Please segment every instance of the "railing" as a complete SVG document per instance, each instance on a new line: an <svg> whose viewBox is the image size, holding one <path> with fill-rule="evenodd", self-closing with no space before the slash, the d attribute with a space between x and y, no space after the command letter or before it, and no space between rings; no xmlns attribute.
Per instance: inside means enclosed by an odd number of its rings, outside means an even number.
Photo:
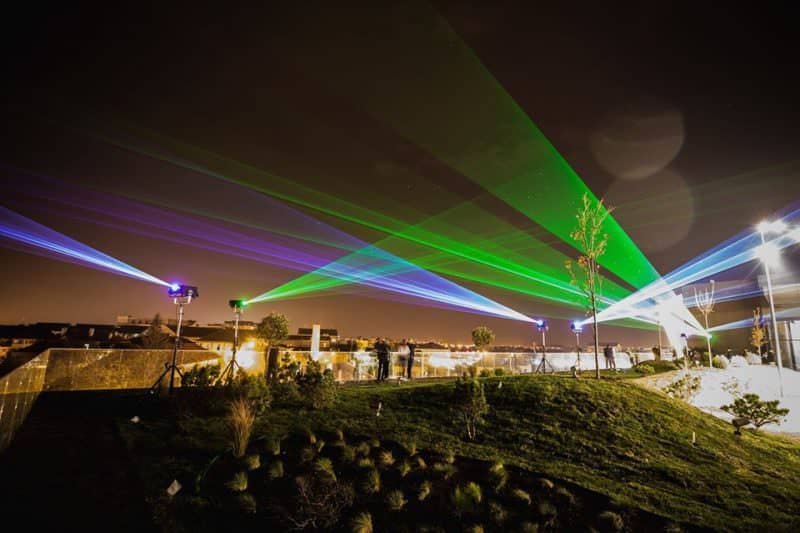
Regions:
<svg viewBox="0 0 800 533"><path fill-rule="evenodd" d="M412 368L412 378L443 377L458 377L472 365L478 373L484 370L494 373L496 369L502 369L505 374L522 374L535 372L541 363L542 353L418 351L415 355ZM377 367L377 359L374 352L320 352L314 359L325 368L330 369L338 382L375 380ZM578 354L574 352L547 353L545 371L567 372L578 363ZM637 362L654 359L653 352L637 352L630 355L626 353L617 353L615 357L616 369L627 369ZM395 378L406 375L406 361L397 353L390 353L389 376ZM580 371L595 370L594 354L582 352L580 356L580 366ZM302 363L312 357L310 351L280 351L281 357L288 355ZM605 358L601 353L599 357L600 369L604 368Z"/></svg>
<svg viewBox="0 0 800 533"><path fill-rule="evenodd" d="M46 351L38 356L19 367L0 379L0 452L6 449L10 443L15 433L30 412L43 386L49 358L49 351Z"/></svg>

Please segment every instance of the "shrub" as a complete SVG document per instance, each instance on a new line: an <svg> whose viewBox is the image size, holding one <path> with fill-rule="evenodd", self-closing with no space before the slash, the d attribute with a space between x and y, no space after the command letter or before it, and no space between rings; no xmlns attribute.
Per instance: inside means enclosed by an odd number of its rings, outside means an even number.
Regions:
<svg viewBox="0 0 800 533"><path fill-rule="evenodd" d="M666 394L672 398L689 401L694 394L696 393L700 386L700 378L698 377L687 374L682 377L674 381L662 389Z"/></svg>
<svg viewBox="0 0 800 533"><path fill-rule="evenodd" d="M451 405L459 413L460 417L464 424L468 440L474 440L477 434L477 427L483 423L483 417L488 410L488 404L485 397L483 382L471 378L459 378L456 382Z"/></svg>
<svg viewBox="0 0 800 533"><path fill-rule="evenodd" d="M302 404L299 388L296 382L292 381L285 381L277 380L271 384L272 399L275 405L282 407L293 407Z"/></svg>
<svg viewBox="0 0 800 533"><path fill-rule="evenodd" d="M505 485L508 478L508 473L503 464L496 461L489 469L489 480L496 492L499 492Z"/></svg>
<svg viewBox="0 0 800 533"><path fill-rule="evenodd" d="M725 356L721 355L715 355L712 360L712 365L714 368L725 369L728 367L729 361Z"/></svg>
<svg viewBox="0 0 800 533"><path fill-rule="evenodd" d="M490 369L484 368L482 369L481 370L479 376L482 378L487 378L493 375Z"/></svg>
<svg viewBox="0 0 800 533"><path fill-rule="evenodd" d="M240 512L248 514L255 514L257 511L257 505L256 500L253 495L245 492L240 492L237 496L236 500L237 506Z"/></svg>
<svg viewBox="0 0 800 533"><path fill-rule="evenodd" d="M366 472L360 483L360 490L366 494L374 494L380 492L381 484L380 474L376 468L369 468Z"/></svg>
<svg viewBox="0 0 800 533"><path fill-rule="evenodd" d="M265 439L263 447L265 453L275 456L280 455L281 451L281 439L276 437L274 438L269 438Z"/></svg>
<svg viewBox="0 0 800 533"><path fill-rule="evenodd" d="M358 514L352 519L350 528L352 533L373 533L373 527L371 514L368 512L363 512Z"/></svg>
<svg viewBox="0 0 800 533"><path fill-rule="evenodd" d="M378 465L383 468L387 468L391 466L395 463L395 459L391 451L385 450L378 453Z"/></svg>
<svg viewBox="0 0 800 533"><path fill-rule="evenodd" d="M267 476L271 479L278 479L283 477L284 473L283 462L280 460L273 460L269 465L267 469Z"/></svg>
<svg viewBox="0 0 800 533"><path fill-rule="evenodd" d="M785 416L789 413L789 409L782 408L778 408L779 400L768 401L764 401L756 394L751 393L735 399L733 404L722 406L721 409L738 417L748 419L757 428L770 423L780 424Z"/></svg>
<svg viewBox="0 0 800 533"><path fill-rule="evenodd" d="M251 471L257 469L261 466L260 457L258 454L249 454L244 457L243 462L246 468Z"/></svg>
<svg viewBox="0 0 800 533"><path fill-rule="evenodd" d="M422 482L417 493L417 498L419 501L423 501L429 497L431 490L431 483L427 480Z"/></svg>
<svg viewBox="0 0 800 533"><path fill-rule="evenodd" d="M337 479L331 460L325 457L322 457L317 459L314 465L314 470L317 474L323 478L334 481Z"/></svg>
<svg viewBox="0 0 800 533"><path fill-rule="evenodd" d="M454 465L446 463L435 463L432 468L437 474L441 475L443 479L448 479L458 470Z"/></svg>
<svg viewBox="0 0 800 533"><path fill-rule="evenodd" d="M259 416L265 413L269 408L272 402L272 397L270 389L267 383L262 377L239 372L234 380L231 384L231 391L233 395L241 397L249 401L256 415Z"/></svg>
<svg viewBox="0 0 800 533"><path fill-rule="evenodd" d="M640 365L635 366L634 369L637 373L644 375L651 375L655 374L655 368L651 365L640 364Z"/></svg>
<svg viewBox="0 0 800 533"><path fill-rule="evenodd" d="M416 459L416 468L420 470L424 470L428 467L425 461L422 456L417 456Z"/></svg>
<svg viewBox="0 0 800 533"><path fill-rule="evenodd" d="M239 397L229 402L228 407L228 413L226 419L227 426L229 430L229 441L231 445L233 455L236 457L242 457L247 449L255 420L255 413L249 400Z"/></svg>
<svg viewBox="0 0 800 533"><path fill-rule="evenodd" d="M508 513L504 507L498 503L492 501L488 503L489 510L489 514L492 520L496 525L500 526L505 523L508 518Z"/></svg>
<svg viewBox="0 0 800 533"><path fill-rule="evenodd" d="M482 496L482 491L480 485L474 482L469 482L464 488L464 492L472 498L476 505L481 503L483 499Z"/></svg>
<svg viewBox="0 0 800 533"><path fill-rule="evenodd" d="M494 369L494 375L499 377L505 375L505 369L501 367L499 367Z"/></svg>
<svg viewBox="0 0 800 533"><path fill-rule="evenodd" d="M527 505L531 505L531 497L529 493L521 489L514 489L511 493L512 499L522 504Z"/></svg>
<svg viewBox="0 0 800 533"><path fill-rule="evenodd" d="M369 443L365 441L363 441L357 446L356 451L357 454L365 457L369 455L371 448Z"/></svg>
<svg viewBox="0 0 800 533"><path fill-rule="evenodd" d="M309 361L304 372L298 376L297 381L301 396L307 404L313 409L320 409L328 407L334 402L336 395L336 384L334 380L332 372L328 369L322 370L320 363L316 361Z"/></svg>
<svg viewBox="0 0 800 533"><path fill-rule="evenodd" d="M355 460L356 455L356 451L354 447L347 445L341 446L341 451L340 458L342 462L351 463Z"/></svg>
<svg viewBox="0 0 800 533"><path fill-rule="evenodd" d="M454 513L458 516L468 513L474 512L476 510L480 500L480 487L477 487L478 500L476 500L474 489L468 490L467 487L463 487L459 485L454 488L450 496L450 500L453 508Z"/></svg>
<svg viewBox="0 0 800 533"><path fill-rule="evenodd" d="M181 381L181 386L186 387L206 387L213 386L219 377L221 370L220 364L208 365L196 364L188 370L184 372Z"/></svg>
<svg viewBox="0 0 800 533"><path fill-rule="evenodd" d="M399 511L407 504L407 500L406 500L402 491L398 490L391 490L386 496L385 500L388 507L391 511Z"/></svg>
<svg viewBox="0 0 800 533"><path fill-rule="evenodd" d="M306 475L295 478L295 490L292 496L292 505L283 509L285 519L292 524L293 529L329 530L339 521L342 511L352 505L354 494L351 486L328 478L315 475Z"/></svg>
<svg viewBox="0 0 800 533"><path fill-rule="evenodd" d="M241 492L246 490L248 486L248 480L247 473L243 471L240 471L235 473L233 477L225 483L225 486L232 491L237 492Z"/></svg>
<svg viewBox="0 0 800 533"><path fill-rule="evenodd" d="M397 468L401 478L405 477L411 470L411 466L408 460L406 459L405 459L399 463Z"/></svg>
<svg viewBox="0 0 800 533"><path fill-rule="evenodd" d="M604 511L597 516L597 526L599 531L605 533L615 533L623 530L625 524L623 518L617 513L610 511Z"/></svg>
<svg viewBox="0 0 800 533"><path fill-rule="evenodd" d="M453 450L449 448L442 453L442 457L443 461L449 464L453 464L455 461L455 454Z"/></svg>

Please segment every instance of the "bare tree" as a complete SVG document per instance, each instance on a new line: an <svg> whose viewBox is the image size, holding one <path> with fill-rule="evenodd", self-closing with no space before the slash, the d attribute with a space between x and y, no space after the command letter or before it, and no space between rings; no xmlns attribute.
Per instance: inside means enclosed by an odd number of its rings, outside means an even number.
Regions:
<svg viewBox="0 0 800 533"><path fill-rule="evenodd" d="M756 349L756 353L761 356L763 346L766 335L765 329L762 323L763 321L760 307L756 307L753 312L753 325L750 337L750 344Z"/></svg>
<svg viewBox="0 0 800 533"><path fill-rule="evenodd" d="M583 253L578 258L576 263L570 260L566 260L566 267L572 278L572 284L581 289L587 299L587 315L593 316L594 351L596 370L596 378L599 379L599 344L597 318L597 307L598 299L602 293L602 277L600 273L599 258L605 253L608 240L608 234L602 232L602 227L605 220L614 208L604 206L603 200L595 201L589 198L588 194L583 194L582 203L576 215L577 225L570 234L571 238L577 242L579 248Z"/></svg>
<svg viewBox="0 0 800 533"><path fill-rule="evenodd" d="M694 296L696 305L704 317L706 333L709 327L708 320L708 315L713 312L715 303L714 298L714 280L710 280L710 288L704 291L698 292L696 286L694 289ZM713 356L710 341L710 336L706 336L709 359L709 368L712 368L712 362Z"/></svg>

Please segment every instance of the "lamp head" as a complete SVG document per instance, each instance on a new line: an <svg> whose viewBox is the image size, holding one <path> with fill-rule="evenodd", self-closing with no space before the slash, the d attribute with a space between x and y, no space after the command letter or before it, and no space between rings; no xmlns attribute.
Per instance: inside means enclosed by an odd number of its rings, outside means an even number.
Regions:
<svg viewBox="0 0 800 533"><path fill-rule="evenodd" d="M547 321L543 319L540 319L535 321L536 324L539 331L545 331L549 328L548 327Z"/></svg>
<svg viewBox="0 0 800 533"><path fill-rule="evenodd" d="M576 320L571 323L570 327L573 333L578 333L582 332L582 326L580 322Z"/></svg>
<svg viewBox="0 0 800 533"><path fill-rule="evenodd" d="M185 298L190 300L193 298L199 297L199 292L197 286L191 286L174 283L170 285L168 291L168 295L173 298Z"/></svg>
<svg viewBox="0 0 800 533"><path fill-rule="evenodd" d="M245 301L240 299L231 299L233 300L229 300L229 306L236 312L241 312L246 305Z"/></svg>

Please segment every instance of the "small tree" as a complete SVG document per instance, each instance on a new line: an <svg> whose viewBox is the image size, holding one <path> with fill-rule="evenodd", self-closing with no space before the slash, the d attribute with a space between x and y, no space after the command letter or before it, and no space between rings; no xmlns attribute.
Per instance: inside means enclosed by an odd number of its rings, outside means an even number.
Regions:
<svg viewBox="0 0 800 533"><path fill-rule="evenodd" d="M764 343L765 336L765 329L762 324L762 316L760 307L756 307L753 312L753 325L750 336L750 344L755 348L758 355L761 355L761 350Z"/></svg>
<svg viewBox="0 0 800 533"><path fill-rule="evenodd" d="M477 428L483 421L483 417L488 411L488 404L485 397L484 388L482 382L473 378L463 377L456 381L452 405L459 413L465 425L467 436L469 440L474 440L477 433Z"/></svg>
<svg viewBox="0 0 800 533"><path fill-rule="evenodd" d="M597 301L602 292L602 277L600 273L599 258L605 253L609 235L601 232L603 223L614 208L603 206L603 200L593 202L587 194L583 194L582 205L576 214L577 226L570 234L571 238L577 242L579 249L584 253L577 258L577 269L571 260L567 260L565 265L572 279L572 284L581 289L587 300L587 315L593 316L594 351L596 371L596 378L600 379L599 366L599 346L597 316Z"/></svg>
<svg viewBox="0 0 800 533"><path fill-rule="evenodd" d="M265 373L268 379L274 378L277 365L277 353L270 351L274 344L288 337L289 327L288 321L283 314L272 312L268 316L263 318L256 328L256 337L264 344L265 368Z"/></svg>
<svg viewBox="0 0 800 533"><path fill-rule="evenodd" d="M750 393L735 399L733 404L722 406L721 409L738 417L748 419L753 426L759 428L766 424L774 423L780 424L785 416L789 413L789 409L778 407L779 400L767 401L761 400L757 394Z"/></svg>
<svg viewBox="0 0 800 533"><path fill-rule="evenodd" d="M495 340L495 335L492 330L485 326L478 326L472 330L472 337L473 343L478 350L482 350L491 344Z"/></svg>
<svg viewBox="0 0 800 533"><path fill-rule="evenodd" d="M160 314L156 314L150 323L149 327L142 336L142 346L147 349L164 349L168 347L170 336L162 331L163 323Z"/></svg>

